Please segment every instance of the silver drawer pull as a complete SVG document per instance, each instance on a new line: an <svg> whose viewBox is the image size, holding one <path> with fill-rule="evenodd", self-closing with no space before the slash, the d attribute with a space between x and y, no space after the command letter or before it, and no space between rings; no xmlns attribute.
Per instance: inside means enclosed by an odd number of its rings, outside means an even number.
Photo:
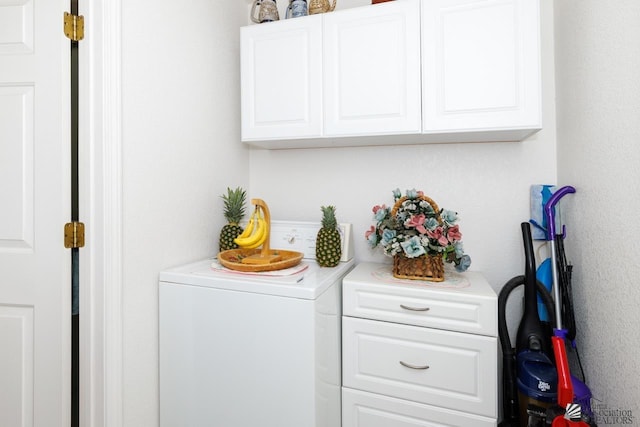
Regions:
<svg viewBox="0 0 640 427"><path fill-rule="evenodd" d="M416 311L425 312L430 310L430 308L428 307L413 307L407 306L403 304L400 304L400 307L406 310L412 311Z"/></svg>
<svg viewBox="0 0 640 427"><path fill-rule="evenodd" d="M412 369L420 370L424 370L429 369L429 366L427 365L415 365L407 363L403 361L399 361L400 364L405 367Z"/></svg>

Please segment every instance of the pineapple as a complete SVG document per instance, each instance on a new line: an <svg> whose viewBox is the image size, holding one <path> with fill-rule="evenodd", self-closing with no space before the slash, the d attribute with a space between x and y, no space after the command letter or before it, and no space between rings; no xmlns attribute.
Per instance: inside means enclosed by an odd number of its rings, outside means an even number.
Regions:
<svg viewBox="0 0 640 427"><path fill-rule="evenodd" d="M227 194L221 196L224 202L224 216L228 222L221 230L219 240L219 251L239 248L233 240L243 232L243 228L239 224L245 213L246 192L240 187L233 190L227 187Z"/></svg>
<svg viewBox="0 0 640 427"><path fill-rule="evenodd" d="M323 267L336 267L340 261L341 255L341 240L337 225L334 206L322 206L321 209L323 214L322 223L322 227L318 232L316 242L316 259L319 265Z"/></svg>

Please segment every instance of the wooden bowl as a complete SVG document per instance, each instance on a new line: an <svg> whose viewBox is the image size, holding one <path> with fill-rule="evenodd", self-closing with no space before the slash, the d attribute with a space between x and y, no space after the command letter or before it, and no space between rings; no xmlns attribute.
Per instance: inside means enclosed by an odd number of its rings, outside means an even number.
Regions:
<svg viewBox="0 0 640 427"><path fill-rule="evenodd" d="M248 272L275 271L293 267L300 263L303 257L303 253L293 251L274 249L270 249L266 255L262 249L239 249L227 250L219 253L217 257L221 265L227 268L234 270Z"/></svg>

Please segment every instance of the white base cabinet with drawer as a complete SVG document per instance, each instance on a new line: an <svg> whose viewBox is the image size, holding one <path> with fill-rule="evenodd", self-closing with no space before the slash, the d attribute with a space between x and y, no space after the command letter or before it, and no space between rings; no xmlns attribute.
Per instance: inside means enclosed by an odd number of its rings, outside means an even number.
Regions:
<svg viewBox="0 0 640 427"><path fill-rule="evenodd" d="M498 411L498 387L497 296L481 274L473 272L461 274L451 272L445 282L437 283L396 279L391 274L391 265L364 263L357 266L343 281L343 427L378 427L439 426L481 427L497 425Z"/></svg>

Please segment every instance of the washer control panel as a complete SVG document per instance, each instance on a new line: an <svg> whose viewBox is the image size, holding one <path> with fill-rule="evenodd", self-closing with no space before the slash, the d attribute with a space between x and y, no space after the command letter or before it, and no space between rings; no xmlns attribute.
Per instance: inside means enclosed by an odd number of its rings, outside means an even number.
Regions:
<svg viewBox="0 0 640 427"><path fill-rule="evenodd" d="M305 259L315 259L315 253L316 239L318 232L321 228L321 223L317 222L289 221L283 221L271 220L271 230L270 247L273 249L281 249L295 251L303 253ZM353 258L352 225L347 223L339 223L338 228L341 238L342 254L341 261L346 262Z"/></svg>

